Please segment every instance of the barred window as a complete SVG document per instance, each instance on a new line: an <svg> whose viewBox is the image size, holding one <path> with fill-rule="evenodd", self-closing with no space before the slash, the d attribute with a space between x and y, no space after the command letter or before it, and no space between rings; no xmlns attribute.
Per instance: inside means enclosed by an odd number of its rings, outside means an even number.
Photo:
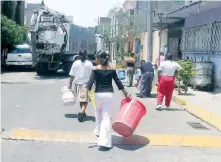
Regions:
<svg viewBox="0 0 221 162"><path fill-rule="evenodd" d="M221 23L220 21L218 22L211 23L209 24L201 25L194 27L188 28L183 30L182 34L181 47L182 52L186 53L191 52L210 53L221 54Z"/></svg>
<svg viewBox="0 0 221 162"><path fill-rule="evenodd" d="M221 54L221 23L219 20L218 22L214 22L213 27L213 35L211 43L211 46L213 53L217 54Z"/></svg>

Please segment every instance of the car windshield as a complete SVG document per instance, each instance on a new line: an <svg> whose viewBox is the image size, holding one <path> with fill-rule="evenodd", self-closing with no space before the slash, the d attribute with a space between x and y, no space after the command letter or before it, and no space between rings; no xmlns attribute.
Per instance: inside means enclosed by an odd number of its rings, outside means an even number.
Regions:
<svg viewBox="0 0 221 162"><path fill-rule="evenodd" d="M30 48L15 48L8 53L11 53L17 54L20 53L18 54L27 53L31 53L31 52Z"/></svg>

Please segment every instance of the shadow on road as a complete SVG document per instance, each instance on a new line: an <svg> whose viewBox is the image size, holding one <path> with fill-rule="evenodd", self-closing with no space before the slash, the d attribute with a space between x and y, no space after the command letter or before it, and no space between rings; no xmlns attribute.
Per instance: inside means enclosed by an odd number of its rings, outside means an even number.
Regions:
<svg viewBox="0 0 221 162"><path fill-rule="evenodd" d="M157 93L153 93L147 98L156 98L157 97Z"/></svg>
<svg viewBox="0 0 221 162"><path fill-rule="evenodd" d="M143 147L149 144L150 142L151 141L147 138L143 136L134 134L135 135L133 135L129 137L125 137L114 135L112 135L112 139L113 147L111 148L99 147L96 143L96 145L89 146L88 148L93 148L98 147L98 150L101 151L109 151L114 147L116 147L120 149L130 151L134 151L138 150Z"/></svg>
<svg viewBox="0 0 221 162"><path fill-rule="evenodd" d="M185 93L187 94L181 93L183 94L179 94L179 96L197 96L195 94L191 93Z"/></svg>
<svg viewBox="0 0 221 162"><path fill-rule="evenodd" d="M69 75L65 73L64 72L64 71L59 70L58 72L54 74L41 75L35 74L37 75L33 77L37 80L41 80L54 79L65 79L69 77Z"/></svg>
<svg viewBox="0 0 221 162"><path fill-rule="evenodd" d="M124 150L133 151L137 150L149 144L150 142L151 141L147 138L143 136L134 134L135 135L133 135L129 137L124 137L113 135L112 136L113 143L115 147L119 148Z"/></svg>
<svg viewBox="0 0 221 162"><path fill-rule="evenodd" d="M28 68L24 67L15 67L13 68L2 68L1 70L1 74L8 73L13 73L28 72L34 72L34 68L30 68L26 67Z"/></svg>
<svg viewBox="0 0 221 162"><path fill-rule="evenodd" d="M142 99L147 99L150 98L148 99L152 98L156 98L157 96L157 94L156 93L152 93L150 96L146 97L140 97L136 95L137 98Z"/></svg>
<svg viewBox="0 0 221 162"><path fill-rule="evenodd" d="M9 68L11 69L6 68L2 68L1 70L1 74L8 74L10 75L5 75L7 76L11 75L9 74L16 75L12 73L22 73L22 77L26 76L30 78L33 78L34 80L38 80L42 81L40 80L55 79L65 79L69 77L69 75L62 70L58 70L58 72L49 74L39 75L35 72L34 68L17 67L13 67L15 68ZM20 76L18 75L14 78L19 78ZM26 83L25 81L24 85Z"/></svg>
<svg viewBox="0 0 221 162"><path fill-rule="evenodd" d="M93 116L86 116L84 119L84 121L91 121L95 122L95 117ZM64 116L67 118L78 118L78 115L76 114L65 114Z"/></svg>
<svg viewBox="0 0 221 162"><path fill-rule="evenodd" d="M186 111L184 109L174 108L162 108L157 111Z"/></svg>
<svg viewBox="0 0 221 162"><path fill-rule="evenodd" d="M56 73L46 74L39 75L36 73L34 68L18 67L14 67L12 68L2 68L1 70L1 74L8 73L32 73L37 74L33 77L37 80L53 79L58 79L58 78L60 79L69 77L69 75L62 70L58 70Z"/></svg>

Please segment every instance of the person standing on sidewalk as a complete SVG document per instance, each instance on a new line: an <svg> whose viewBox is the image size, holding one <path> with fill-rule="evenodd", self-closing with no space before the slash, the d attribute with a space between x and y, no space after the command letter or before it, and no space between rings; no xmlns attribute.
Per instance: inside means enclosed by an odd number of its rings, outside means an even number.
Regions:
<svg viewBox="0 0 221 162"><path fill-rule="evenodd" d="M158 68L163 61L165 61L165 54L162 52L160 52L160 61L159 58L156 59L155 64L155 70L154 68L155 76L155 82L157 86L158 82Z"/></svg>
<svg viewBox="0 0 221 162"><path fill-rule="evenodd" d="M163 52L160 52L160 61L159 58L157 58L155 63L158 69L159 64L160 65L164 60L165 62L165 57Z"/></svg>
<svg viewBox="0 0 221 162"><path fill-rule="evenodd" d="M99 136L98 146L103 147L111 148L112 146L111 131L111 125L109 113L109 109L112 108L113 104L113 98L114 92L112 84L112 80L114 80L118 88L118 89L122 91L126 98L130 99L130 95L126 92L122 83L119 79L117 75L116 70L109 66L109 57L107 53L105 52L101 52L96 56L99 61L100 64L93 69L90 79L87 84L87 91L90 91L94 83L95 83L95 98L96 108L95 112L96 122L96 127L94 131L94 135Z"/></svg>
<svg viewBox="0 0 221 162"><path fill-rule="evenodd" d="M158 69L158 81L157 98L157 106L156 110L160 110L162 106L163 99L165 96L165 104L167 108L170 106L171 101L174 87L175 77L176 72L180 71L182 69L180 65L177 62L173 61L172 60L172 54L168 53L166 56L166 61L162 62L160 65Z"/></svg>
<svg viewBox="0 0 221 162"><path fill-rule="evenodd" d="M138 79L136 85L135 83L136 88L139 84L139 82L141 82L140 85L140 93L137 94L137 97L144 98L149 97L151 94L153 78L154 78L154 73L153 64L150 62L145 62L143 59L141 62L141 66L140 71L141 69L141 74Z"/></svg>
<svg viewBox="0 0 221 162"><path fill-rule="evenodd" d="M134 53L131 53L129 58L128 58L125 60L127 68L127 75L128 87L132 87L133 83L133 80L135 72L135 64L136 60L134 58Z"/></svg>
<svg viewBox="0 0 221 162"><path fill-rule="evenodd" d="M93 64L90 61L86 60L87 56L86 51L82 52L80 52L79 55L80 60L75 61L72 66L69 74L71 77L69 83L69 89L72 89L73 92L76 100L80 102L81 112L78 113L78 118L79 122L83 122L83 118L87 116L86 115L85 111L87 107L89 99L88 93L86 93L86 85L89 79L93 68Z"/></svg>

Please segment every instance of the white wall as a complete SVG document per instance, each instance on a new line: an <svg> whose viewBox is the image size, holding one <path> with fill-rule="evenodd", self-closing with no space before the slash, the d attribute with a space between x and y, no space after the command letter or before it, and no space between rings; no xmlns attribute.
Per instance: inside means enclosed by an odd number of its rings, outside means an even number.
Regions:
<svg viewBox="0 0 221 162"><path fill-rule="evenodd" d="M159 56L159 31L155 31L154 33L153 31L153 61L154 63ZM161 47L160 48L162 52L163 49L165 44L168 44L167 39L168 41L168 29L166 29L162 31L161 43Z"/></svg>

